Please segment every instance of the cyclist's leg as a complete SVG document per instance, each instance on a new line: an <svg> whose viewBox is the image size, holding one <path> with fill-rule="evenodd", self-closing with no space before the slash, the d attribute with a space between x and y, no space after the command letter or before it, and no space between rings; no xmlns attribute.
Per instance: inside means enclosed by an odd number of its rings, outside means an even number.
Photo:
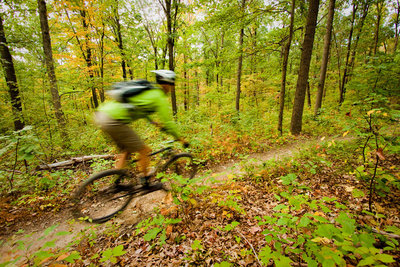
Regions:
<svg viewBox="0 0 400 267"><path fill-rule="evenodd" d="M126 163L131 154L131 153L127 151L123 151L122 153L117 155L116 166L115 164L117 170L118 169L123 169L126 165Z"/></svg>
<svg viewBox="0 0 400 267"><path fill-rule="evenodd" d="M105 114L101 112L96 112L96 122L104 132L108 134L113 140L117 145L122 152L121 154L117 156L116 168L119 169L125 167L127 160L132 153L139 152L146 147L144 143L136 132L131 129L128 125L116 120L109 117Z"/></svg>
<svg viewBox="0 0 400 267"><path fill-rule="evenodd" d="M144 145L143 148L138 151L139 155L139 159L138 163L139 171L142 172L145 177L149 175L149 171L150 159L149 154L151 153L151 149L146 145Z"/></svg>

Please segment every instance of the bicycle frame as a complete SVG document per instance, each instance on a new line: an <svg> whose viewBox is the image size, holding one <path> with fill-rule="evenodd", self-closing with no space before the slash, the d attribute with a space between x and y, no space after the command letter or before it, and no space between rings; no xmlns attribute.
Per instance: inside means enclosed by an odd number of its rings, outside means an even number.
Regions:
<svg viewBox="0 0 400 267"><path fill-rule="evenodd" d="M159 154L165 151L171 150L174 148L171 146L167 146L165 147L160 149L156 151L149 154L148 156L151 157L155 155ZM171 140L166 142L167 144L171 144L175 142L175 140ZM139 161L139 159L136 159L132 160L132 163L135 163Z"/></svg>

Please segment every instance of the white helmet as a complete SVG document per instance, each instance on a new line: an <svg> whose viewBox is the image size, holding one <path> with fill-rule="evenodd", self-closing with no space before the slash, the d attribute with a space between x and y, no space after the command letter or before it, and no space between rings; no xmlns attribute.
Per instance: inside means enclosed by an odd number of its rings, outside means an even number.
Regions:
<svg viewBox="0 0 400 267"><path fill-rule="evenodd" d="M150 72L152 72L156 74L156 79L157 83L162 84L175 84L175 79L176 75L174 71L170 70L154 70Z"/></svg>

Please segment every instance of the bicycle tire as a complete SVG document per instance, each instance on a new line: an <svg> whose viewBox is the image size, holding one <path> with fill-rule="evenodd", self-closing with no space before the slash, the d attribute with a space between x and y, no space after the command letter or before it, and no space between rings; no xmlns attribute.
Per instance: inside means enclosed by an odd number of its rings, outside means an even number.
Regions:
<svg viewBox="0 0 400 267"><path fill-rule="evenodd" d="M78 189L73 196L74 208L73 212L75 217L95 223L102 223L107 221L126 208L134 196L134 192L133 191L137 183L136 179L132 178L126 170L119 170L113 169L100 172L87 179Z"/></svg>
<svg viewBox="0 0 400 267"><path fill-rule="evenodd" d="M197 167L194 162L194 158L192 154L188 153L178 153L171 157L162 167L160 171L161 175L158 179L163 181L165 177L168 182L164 181L165 189L170 190L171 188L171 183L173 182L179 186L185 186L189 180L193 179L197 172ZM179 177L174 177L176 175Z"/></svg>

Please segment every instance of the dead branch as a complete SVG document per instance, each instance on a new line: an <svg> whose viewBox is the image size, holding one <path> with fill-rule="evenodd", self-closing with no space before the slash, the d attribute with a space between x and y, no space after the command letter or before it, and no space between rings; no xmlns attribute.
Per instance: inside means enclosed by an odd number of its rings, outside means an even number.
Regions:
<svg viewBox="0 0 400 267"><path fill-rule="evenodd" d="M397 239L400 240L400 235L390 233L383 231L373 228L372 227L372 232L387 236L391 238Z"/></svg>
<svg viewBox="0 0 400 267"><path fill-rule="evenodd" d="M247 242L253 251L254 255L257 260L259 265L262 266L264 265L260 262L260 261L257 255L257 253L254 248L253 246L245 236L237 229L235 229L238 234Z"/></svg>
<svg viewBox="0 0 400 267"><path fill-rule="evenodd" d="M88 156L76 157L69 160L53 163L40 165L36 167L36 170L48 170L52 169L63 168L71 166L71 167L78 163L81 163L93 160L94 159L115 159L115 155L90 155L92 156Z"/></svg>

